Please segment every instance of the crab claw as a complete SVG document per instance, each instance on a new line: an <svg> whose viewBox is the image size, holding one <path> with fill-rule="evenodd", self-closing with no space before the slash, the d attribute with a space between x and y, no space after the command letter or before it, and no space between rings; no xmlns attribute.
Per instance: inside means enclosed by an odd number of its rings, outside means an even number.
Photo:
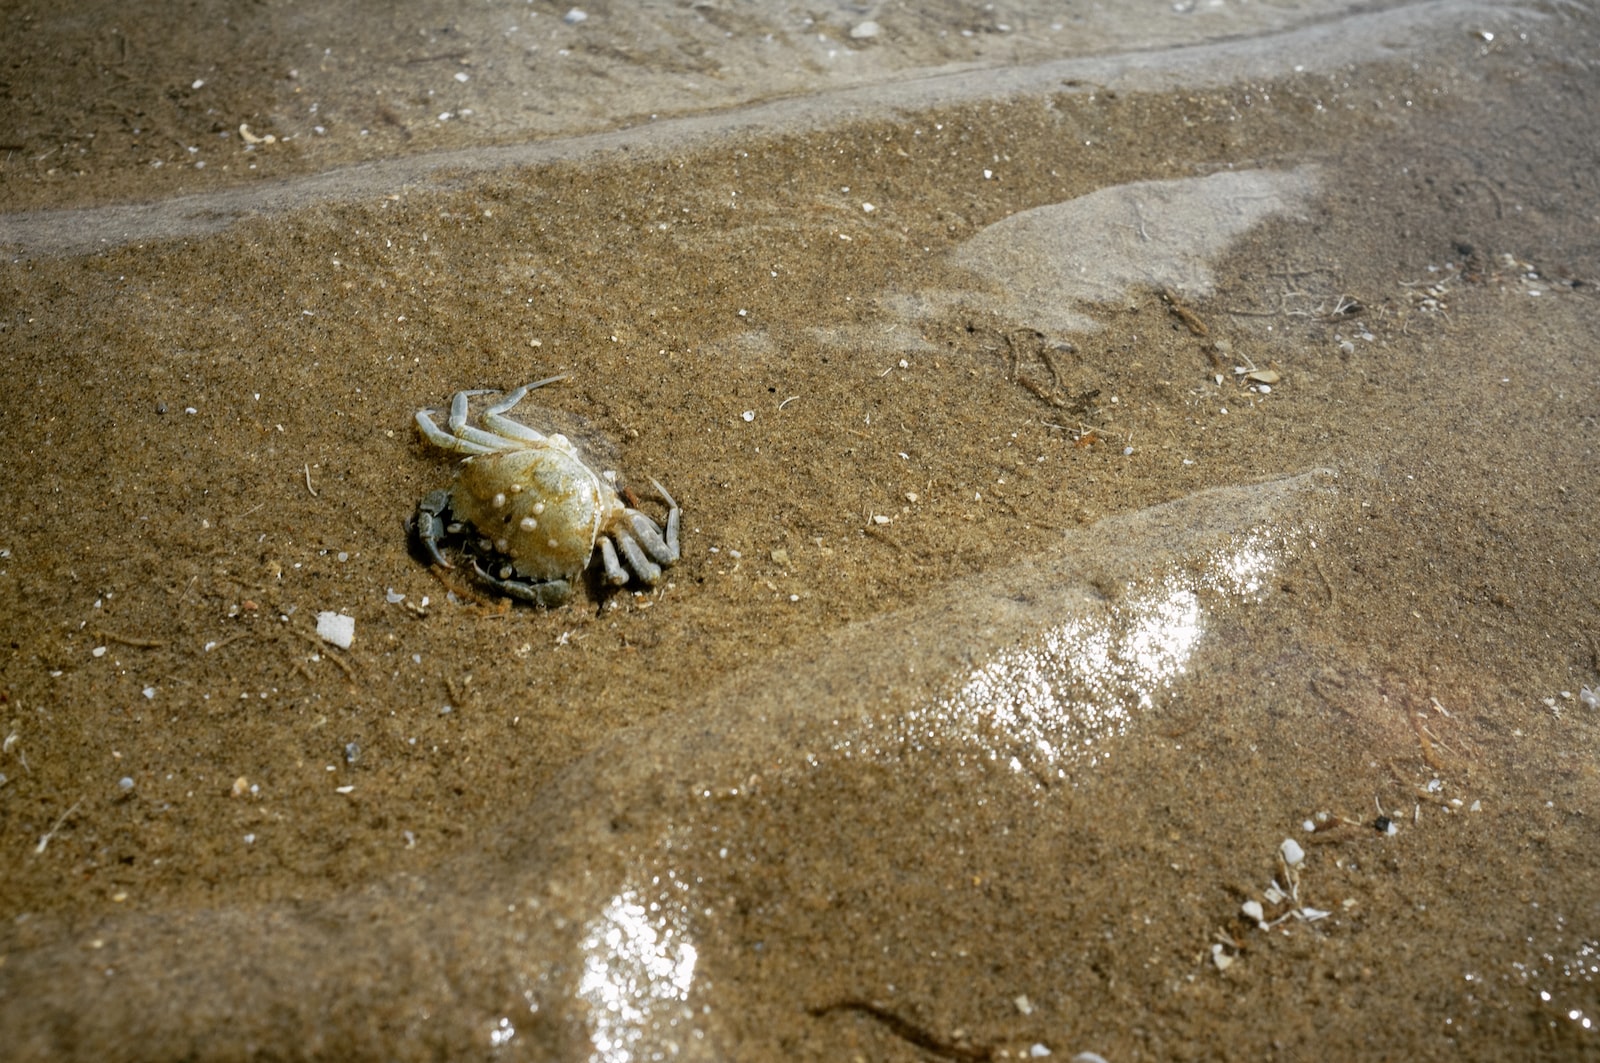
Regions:
<svg viewBox="0 0 1600 1063"><path fill-rule="evenodd" d="M454 567L438 547L447 532L447 521L445 515L449 510L450 492L442 489L431 492L423 498L412 518L407 522L409 529L433 564L446 568Z"/></svg>

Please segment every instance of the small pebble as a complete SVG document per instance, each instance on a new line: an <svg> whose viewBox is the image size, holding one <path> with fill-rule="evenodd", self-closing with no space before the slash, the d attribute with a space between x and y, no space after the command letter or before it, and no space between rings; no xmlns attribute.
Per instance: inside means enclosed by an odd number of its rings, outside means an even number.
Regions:
<svg viewBox="0 0 1600 1063"><path fill-rule="evenodd" d="M134 780L130 777L124 777L119 780L118 786L124 791L131 791L135 785Z"/></svg>
<svg viewBox="0 0 1600 1063"><path fill-rule="evenodd" d="M1286 864L1292 868L1300 865L1304 861L1305 853L1302 847L1292 839L1285 839L1280 846L1280 852Z"/></svg>
<svg viewBox="0 0 1600 1063"><path fill-rule="evenodd" d="M569 10L563 17L563 21L570 25L576 25L586 21L589 17L587 13L581 9L575 7Z"/></svg>

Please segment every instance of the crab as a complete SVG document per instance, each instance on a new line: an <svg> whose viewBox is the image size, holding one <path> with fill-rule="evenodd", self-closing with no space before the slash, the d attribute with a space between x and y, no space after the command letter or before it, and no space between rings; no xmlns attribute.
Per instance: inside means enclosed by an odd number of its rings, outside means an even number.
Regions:
<svg viewBox="0 0 1600 1063"><path fill-rule="evenodd" d="M591 469L566 435L543 433L505 416L531 391L566 378L565 373L514 389L483 411L480 428L467 424L470 398L490 391L460 391L453 395L446 430L439 428L428 409L415 414L422 437L444 450L465 454L453 486L426 494L408 525L425 554L436 566L454 567L441 548L447 539L464 538L476 578L500 594L547 607L563 604L597 551L601 558L605 583L619 587L634 579L649 586L658 583L662 570L679 560L679 506L657 480L650 481L669 508L664 529L644 513L624 503L607 475Z"/></svg>

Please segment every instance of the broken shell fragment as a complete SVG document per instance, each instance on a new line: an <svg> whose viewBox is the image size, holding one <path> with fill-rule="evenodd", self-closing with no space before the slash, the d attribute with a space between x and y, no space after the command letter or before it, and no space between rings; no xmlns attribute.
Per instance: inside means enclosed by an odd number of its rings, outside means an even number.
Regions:
<svg viewBox="0 0 1600 1063"><path fill-rule="evenodd" d="M1305 853L1302 847L1292 839L1285 839L1280 846L1280 853L1286 865L1291 868L1297 867L1304 861Z"/></svg>

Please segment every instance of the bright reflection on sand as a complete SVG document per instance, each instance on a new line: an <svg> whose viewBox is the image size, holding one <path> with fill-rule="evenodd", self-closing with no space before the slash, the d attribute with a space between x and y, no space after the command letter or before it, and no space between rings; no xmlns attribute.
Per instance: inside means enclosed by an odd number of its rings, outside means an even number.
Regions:
<svg viewBox="0 0 1600 1063"><path fill-rule="evenodd" d="M1570 946L1540 953L1539 960L1529 964L1514 962L1512 967L1523 984L1535 990L1540 1003L1563 1015L1575 1028L1592 1034L1600 1028L1600 1020L1595 1003L1595 987L1600 981L1600 942L1585 939L1574 948ZM1565 921L1558 916L1558 923Z"/></svg>
<svg viewBox="0 0 1600 1063"><path fill-rule="evenodd" d="M599 916L586 926L582 946L584 970L579 983L578 995L591 1006L592 1059L606 1063L632 1063L637 1060L667 1058L676 1048L648 1035L664 1024L677 1025L678 1015L666 1013L688 999L698 955L696 948L685 936L681 909L675 903L642 901L635 890L625 890L610 900Z"/></svg>
<svg viewBox="0 0 1600 1063"><path fill-rule="evenodd" d="M909 739L940 733L977 742L989 759L1008 761L1013 770L1062 776L1069 761L1098 764L1109 754L1108 741L1124 733L1139 713L1151 709L1163 692L1182 676L1206 629L1206 603L1253 599L1263 594L1282 551L1264 531L1256 531L1196 569L1186 566L1149 581L1130 585L1114 603L1104 606L1087 604L1078 614L977 667L954 695L908 715Z"/></svg>

